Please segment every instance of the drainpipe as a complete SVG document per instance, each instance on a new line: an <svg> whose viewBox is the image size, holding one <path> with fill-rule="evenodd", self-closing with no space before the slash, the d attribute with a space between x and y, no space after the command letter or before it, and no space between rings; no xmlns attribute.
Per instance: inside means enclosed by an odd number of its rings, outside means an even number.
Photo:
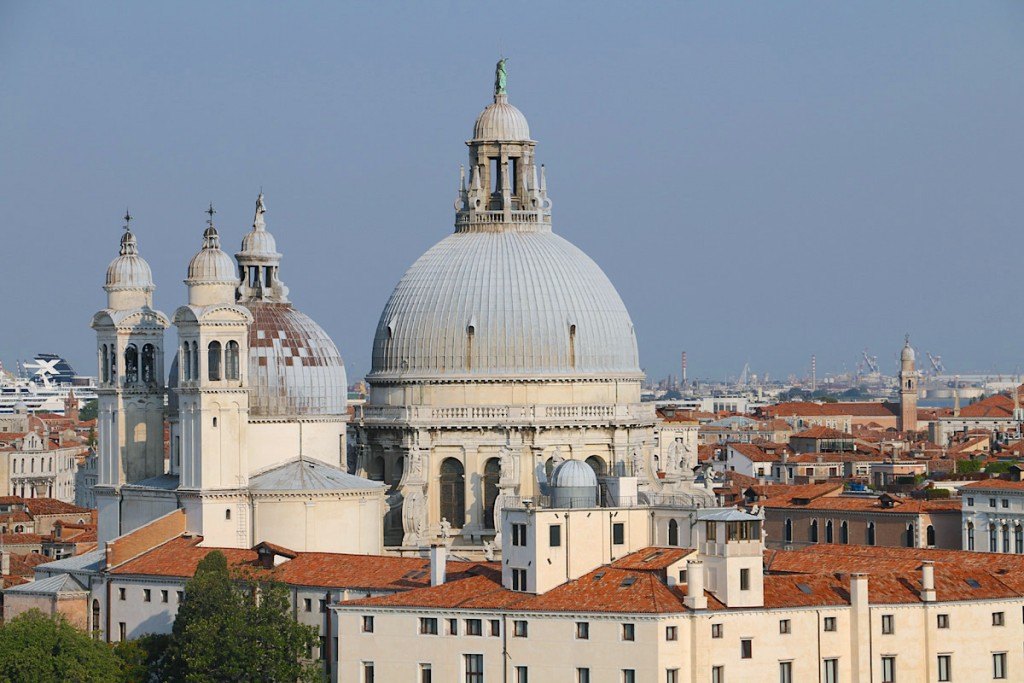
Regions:
<svg viewBox="0 0 1024 683"><path fill-rule="evenodd" d="M510 659L507 646L507 614L502 612L502 648L503 670L503 683L508 683L509 673L509 659Z"/></svg>
<svg viewBox="0 0 1024 683"><path fill-rule="evenodd" d="M112 609L111 596L111 591L112 591L109 574L106 578L106 642L111 643L110 629L111 625L111 613Z"/></svg>

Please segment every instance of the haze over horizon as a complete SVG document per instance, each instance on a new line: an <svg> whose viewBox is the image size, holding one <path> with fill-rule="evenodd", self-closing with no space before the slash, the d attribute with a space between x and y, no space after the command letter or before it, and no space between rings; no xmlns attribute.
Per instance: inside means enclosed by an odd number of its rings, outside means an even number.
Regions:
<svg viewBox="0 0 1024 683"><path fill-rule="evenodd" d="M679 352L688 351L690 377L736 377L746 361L757 374L805 375L815 353L819 375L854 368L865 346L890 373L906 332L919 352L940 353L950 372L1017 372L1024 323L1002 289L1019 267L1024 196L1019 187L1024 145L1024 5L1017 3L880 3L688 4L651 7L528 3L507 7L435 3L410 6L252 3L98 4L0 2L0 206L4 207L5 273L0 357L8 368L42 350L63 354L84 374L96 374L90 316L105 305L103 273L117 251L125 205L157 285L155 305L169 314L185 301L184 270L199 246L211 199L225 250L232 254L251 224L256 196L262 186L292 301L334 337L353 381L369 371L371 343L381 309L407 266L451 231L456 188L474 118L491 99L494 63L502 53L509 58L509 99L527 115L553 200L553 227L602 266L630 310L640 344L641 364L652 378L679 373Z"/></svg>

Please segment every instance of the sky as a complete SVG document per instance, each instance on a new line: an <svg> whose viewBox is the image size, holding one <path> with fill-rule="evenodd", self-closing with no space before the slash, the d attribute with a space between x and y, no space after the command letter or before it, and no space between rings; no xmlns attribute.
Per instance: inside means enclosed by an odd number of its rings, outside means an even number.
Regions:
<svg viewBox="0 0 1024 683"><path fill-rule="evenodd" d="M680 351L687 350L690 378L737 376L746 362L757 373L805 375L815 354L819 375L853 369L865 347L891 372L906 332L918 349L940 354L951 373L1019 369L1024 325L1016 292L1023 249L1024 2L842 2L502 3L0 2L0 357L8 367L43 350L63 354L83 373L96 374L91 315L105 306L103 275L117 249L125 207L157 283L155 305L169 314L185 301L185 266L198 248L211 200L225 248L232 254L252 222L256 196L262 187L292 301L334 337L353 380L368 372L373 333L386 300L407 266L452 230L456 188L474 118L490 102L495 60L507 56L509 99L526 114L547 174L554 230L587 252L608 274L630 311L639 339L641 364L653 378L678 372Z"/></svg>

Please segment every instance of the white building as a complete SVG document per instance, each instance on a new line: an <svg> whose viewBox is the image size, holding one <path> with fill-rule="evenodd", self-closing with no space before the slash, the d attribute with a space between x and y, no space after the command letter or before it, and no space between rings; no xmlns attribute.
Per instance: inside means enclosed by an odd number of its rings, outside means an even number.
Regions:
<svg viewBox="0 0 1024 683"><path fill-rule="evenodd" d="M959 487L962 503L962 527L963 549L981 552L1024 554L1024 482L1021 478L1021 470L1015 466L1010 471L1011 479L991 479L976 481Z"/></svg>

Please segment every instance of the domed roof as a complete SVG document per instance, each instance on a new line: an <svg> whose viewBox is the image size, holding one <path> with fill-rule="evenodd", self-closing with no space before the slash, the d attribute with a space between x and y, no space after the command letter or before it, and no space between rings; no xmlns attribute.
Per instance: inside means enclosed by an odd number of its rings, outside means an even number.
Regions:
<svg viewBox="0 0 1024 683"><path fill-rule="evenodd" d="M264 217L265 210L263 192L258 195L256 212L252 229L243 238L240 252L235 255L241 263L252 260L278 262L281 257L276 248L276 241L272 234L267 230Z"/></svg>
<svg viewBox="0 0 1024 683"><path fill-rule="evenodd" d="M147 261L138 254L136 238L132 232L126 231L121 239L120 254L109 264L106 274L105 287L108 291L119 290L140 289L148 291L155 291L151 269Z"/></svg>
<svg viewBox="0 0 1024 683"><path fill-rule="evenodd" d="M234 260L226 253L219 248L219 237L215 228L211 226L204 231L204 243L201 249L189 262L186 284L228 284L237 283L239 279Z"/></svg>
<svg viewBox="0 0 1024 683"><path fill-rule="evenodd" d="M915 359L915 353L914 349L909 345L909 338L905 341L905 345L901 352L901 361L906 361L913 362Z"/></svg>
<svg viewBox="0 0 1024 683"><path fill-rule="evenodd" d="M500 94L495 96L495 102L487 106L476 120L473 133L473 140L514 141L530 141L530 133L528 123L523 113L516 107L508 103L506 95Z"/></svg>
<svg viewBox="0 0 1024 683"><path fill-rule="evenodd" d="M288 303L243 302L253 315L254 321L249 330L248 378L250 395L249 415L253 418L312 417L343 416L347 414L347 377L342 359L334 343L319 325ZM171 363L167 387L172 390L178 386L179 362L177 353ZM178 411L177 392L168 391L169 414L176 415Z"/></svg>
<svg viewBox="0 0 1024 683"><path fill-rule="evenodd" d="M569 459L562 462L553 469L550 480L550 486L564 488L571 488L598 487L597 475L591 466L582 461Z"/></svg>
<svg viewBox="0 0 1024 683"><path fill-rule="evenodd" d="M581 250L548 230L525 232L508 230L496 232L457 232L440 241L412 265L395 288L380 318L374 341L371 379L442 379L457 378L482 379L498 376L541 377L615 376L635 378L641 375L633 326L625 305L603 271Z"/></svg>
<svg viewBox="0 0 1024 683"><path fill-rule="evenodd" d="M248 378L250 390L250 417L275 417L342 416L347 413L347 380L343 361L333 341L317 323L288 303L273 303L257 301L240 302L251 311L255 320L249 329L249 349Z"/></svg>

